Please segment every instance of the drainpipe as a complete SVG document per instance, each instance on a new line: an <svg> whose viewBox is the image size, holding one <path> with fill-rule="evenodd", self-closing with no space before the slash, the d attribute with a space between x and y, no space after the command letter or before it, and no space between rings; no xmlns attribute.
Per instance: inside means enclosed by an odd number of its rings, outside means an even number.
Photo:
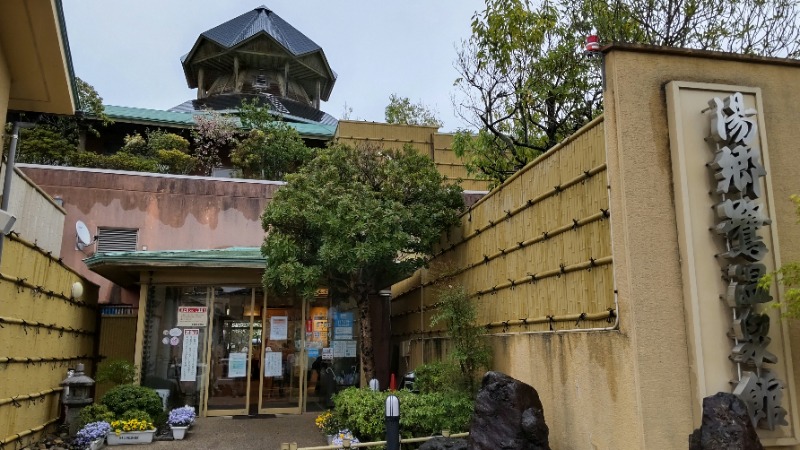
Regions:
<svg viewBox="0 0 800 450"><path fill-rule="evenodd" d="M11 137L9 152L6 162L6 167L4 180L3 184L2 199L0 203L0 211L7 213L10 201L11 184L13 177L17 145L18 145L20 129L34 127L35 123L23 122L15 122ZM0 237L0 259L2 258L4 238ZM8 230L10 233L10 226Z"/></svg>

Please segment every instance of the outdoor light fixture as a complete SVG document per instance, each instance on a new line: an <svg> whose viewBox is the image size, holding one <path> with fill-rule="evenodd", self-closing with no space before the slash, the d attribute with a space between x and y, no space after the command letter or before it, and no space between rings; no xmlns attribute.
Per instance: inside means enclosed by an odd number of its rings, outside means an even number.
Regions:
<svg viewBox="0 0 800 450"><path fill-rule="evenodd" d="M72 297L76 299L80 298L83 294L84 290L84 288L81 282L77 281L77 282L73 283L71 287L71 291Z"/></svg>
<svg viewBox="0 0 800 450"><path fill-rule="evenodd" d="M79 418L80 412L83 408L91 404L94 400L90 397L92 388L95 384L94 380L84 374L84 364L78 363L74 373L68 375L60 384L64 389L64 395L61 402L66 406L67 410L65 420L69 427L71 435L74 435L78 430L80 422Z"/></svg>
<svg viewBox="0 0 800 450"><path fill-rule="evenodd" d="M585 49L588 52L596 52L600 50L600 45L598 36L594 32L588 36L587 35Z"/></svg>
<svg viewBox="0 0 800 450"><path fill-rule="evenodd" d="M400 415L399 400L397 396L393 395L389 395L386 400L385 405L386 440L387 444L385 449L390 450L400 450L400 440L399 425Z"/></svg>
<svg viewBox="0 0 800 450"><path fill-rule="evenodd" d="M370 380L369 385L370 389L373 391L378 391L379 389L379 381L375 378L374 378Z"/></svg>
<svg viewBox="0 0 800 450"><path fill-rule="evenodd" d="M2 234L7 236L13 229L13 227L16 221L16 217L4 210L0 210L0 231Z"/></svg>

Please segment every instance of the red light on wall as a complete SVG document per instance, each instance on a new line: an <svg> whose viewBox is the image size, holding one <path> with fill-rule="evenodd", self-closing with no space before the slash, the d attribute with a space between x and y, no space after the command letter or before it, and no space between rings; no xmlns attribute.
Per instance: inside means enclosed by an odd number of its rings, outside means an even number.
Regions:
<svg viewBox="0 0 800 450"><path fill-rule="evenodd" d="M595 34L590 34L586 39L586 43L585 47L586 51L595 52L600 50L599 37Z"/></svg>

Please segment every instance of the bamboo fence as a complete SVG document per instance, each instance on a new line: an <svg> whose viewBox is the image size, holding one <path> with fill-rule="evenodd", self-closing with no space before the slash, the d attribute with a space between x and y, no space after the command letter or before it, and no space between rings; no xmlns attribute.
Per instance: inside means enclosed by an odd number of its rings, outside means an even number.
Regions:
<svg viewBox="0 0 800 450"><path fill-rule="evenodd" d="M428 268L393 286L392 317L393 340L403 341L424 339L423 343L413 342L415 354L421 345L425 358L446 351L446 344L436 343L434 338L443 336L444 325L431 326L430 322L438 307L436 291L442 282L464 285L477 310L479 323L486 326L489 334L543 332L614 327L616 316L612 263L603 121L601 116L534 161L479 201L464 214L460 225L444 233Z"/></svg>
<svg viewBox="0 0 800 450"><path fill-rule="evenodd" d="M66 376L67 369L81 362L86 365L86 371L90 373L94 361L98 310L96 306L97 290L46 250L15 235L6 237L0 267L0 378L14 382L0 383L0 447L18 447L37 440L40 434L60 417L60 383ZM72 284L78 281L83 282L85 294L80 298L74 298L71 293Z"/></svg>

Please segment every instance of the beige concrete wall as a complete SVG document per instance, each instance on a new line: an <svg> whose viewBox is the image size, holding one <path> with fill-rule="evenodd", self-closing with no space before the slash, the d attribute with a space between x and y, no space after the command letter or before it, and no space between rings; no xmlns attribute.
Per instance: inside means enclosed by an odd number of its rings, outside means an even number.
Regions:
<svg viewBox="0 0 800 450"><path fill-rule="evenodd" d="M768 131L775 210L770 213L780 236L781 261L800 260L800 231L787 196L800 190L800 163L796 151L796 105L800 103L800 93L794 88L792 80L800 79L800 63L699 52L657 50L638 47L616 47L608 51L606 58L606 90L605 94L606 138L611 199L614 264L623 333L628 335L632 344L629 362L634 369L637 406L640 410L641 442L626 448L686 448L686 436L701 422L692 388L695 379L687 331L689 316L682 300L684 293L680 261L665 85L671 81L706 82L761 88L764 104L763 118ZM797 374L796 347L792 359ZM796 325L791 341L797 343ZM729 345L720 352L730 352Z"/></svg>
<svg viewBox="0 0 800 450"><path fill-rule="evenodd" d="M62 249L62 234L64 226L66 211L55 203L53 199L17 168L12 179L9 212L17 218L13 231L18 234L24 239L34 242L40 247L60 257ZM0 181L5 178L5 165L0 170ZM0 194L2 194L2 182L0 182Z"/></svg>

